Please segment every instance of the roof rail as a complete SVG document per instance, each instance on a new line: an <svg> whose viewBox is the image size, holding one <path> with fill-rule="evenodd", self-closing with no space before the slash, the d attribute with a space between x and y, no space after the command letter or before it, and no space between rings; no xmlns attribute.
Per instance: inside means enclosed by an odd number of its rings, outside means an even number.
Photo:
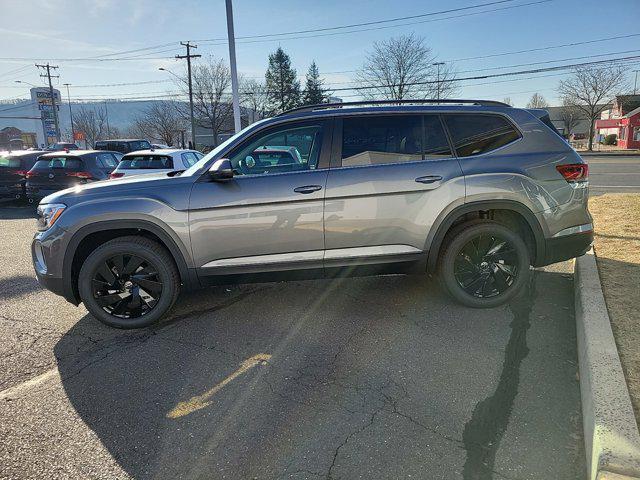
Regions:
<svg viewBox="0 0 640 480"><path fill-rule="evenodd" d="M332 108L336 108L356 106L379 105L391 105L414 104L418 105L423 104L460 104L484 106L491 106L510 107L510 105L503 102L490 100L456 99L420 99L408 100L405 99L401 100L377 100L330 103L323 103L298 107L284 111L276 116L280 116L296 112L311 111Z"/></svg>

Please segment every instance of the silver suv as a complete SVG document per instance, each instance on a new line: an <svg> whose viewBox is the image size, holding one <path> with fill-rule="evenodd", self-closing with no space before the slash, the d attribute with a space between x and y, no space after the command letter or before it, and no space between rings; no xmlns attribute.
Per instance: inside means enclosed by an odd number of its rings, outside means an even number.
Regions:
<svg viewBox="0 0 640 480"><path fill-rule="evenodd" d="M516 109L496 101L424 101L327 104L301 108L256 123L230 138L186 171L85 184L48 196L40 203L38 230L32 245L34 268L41 284L76 305L82 302L98 320L118 328L144 327L159 320L173 305L180 291L207 285L357 275L438 272L444 286L455 300L471 307L494 307L511 299L526 285L531 266L542 266L584 254L593 240L592 220L588 210L588 166L555 131L545 111Z"/></svg>

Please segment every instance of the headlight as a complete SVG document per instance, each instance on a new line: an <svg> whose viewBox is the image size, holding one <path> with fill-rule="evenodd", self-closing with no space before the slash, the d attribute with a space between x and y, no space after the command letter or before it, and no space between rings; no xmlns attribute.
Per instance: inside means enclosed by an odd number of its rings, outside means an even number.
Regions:
<svg viewBox="0 0 640 480"><path fill-rule="evenodd" d="M44 231L50 228L57 220L63 212L67 205L61 204L45 204L43 205L39 205L37 209L38 218L37 221L37 227L39 231Z"/></svg>

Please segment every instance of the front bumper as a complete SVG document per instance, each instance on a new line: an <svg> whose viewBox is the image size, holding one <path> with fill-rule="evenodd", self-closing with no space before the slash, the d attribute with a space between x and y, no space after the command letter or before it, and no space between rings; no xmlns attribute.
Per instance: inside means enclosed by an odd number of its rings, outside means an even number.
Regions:
<svg viewBox="0 0 640 480"><path fill-rule="evenodd" d="M75 297L71 284L70 279L65 282L64 278L56 271L51 270L60 270L51 268L53 260L51 257L50 251L40 240L42 234L36 234L31 245L32 260L37 280L41 286L54 293L61 296L74 305L78 305L78 301Z"/></svg>

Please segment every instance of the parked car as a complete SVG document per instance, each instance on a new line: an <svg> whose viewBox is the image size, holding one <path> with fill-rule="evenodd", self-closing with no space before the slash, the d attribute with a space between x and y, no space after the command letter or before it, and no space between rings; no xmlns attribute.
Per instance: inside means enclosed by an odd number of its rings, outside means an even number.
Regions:
<svg viewBox="0 0 640 480"><path fill-rule="evenodd" d="M38 157L47 152L43 151L23 150L22 151L0 152L0 198L7 198L22 199L26 198L25 190L26 174L34 165Z"/></svg>
<svg viewBox="0 0 640 480"><path fill-rule="evenodd" d="M74 143L64 142L57 142L55 143L50 145L46 147L45 151L54 151L75 150L79 150L79 146L78 145Z"/></svg>
<svg viewBox="0 0 640 480"><path fill-rule="evenodd" d="M118 152L113 152L90 150L78 150L67 152L54 152L41 155L26 175L26 196L31 200L38 200L50 194L60 190L94 181L108 179L109 175L118 164Z"/></svg>
<svg viewBox="0 0 640 480"><path fill-rule="evenodd" d="M85 185L44 198L39 207L38 233L32 243L34 268L41 284L75 304L82 302L95 318L114 327L133 328L150 325L164 316L176 300L179 290L223 283L395 273L438 274L445 289L455 300L468 307L495 307L511 300L529 284L531 266L542 266L584 254L593 240L592 219L588 211L588 166L555 131L544 111L519 109L491 101L426 101L325 104L300 108L250 125L179 175L141 176ZM296 148L301 162L271 162L267 168L247 160L270 146Z"/></svg>
<svg viewBox="0 0 640 480"><path fill-rule="evenodd" d="M156 149L169 149L174 148L164 144L151 144L151 146L150 148L155 150Z"/></svg>
<svg viewBox="0 0 640 480"><path fill-rule="evenodd" d="M114 140L98 141L96 142L94 148L98 150L115 151L124 154L136 151L151 149L151 145L149 141L141 139L112 139Z"/></svg>
<svg viewBox="0 0 640 480"><path fill-rule="evenodd" d="M121 160L116 169L111 173L110 178L119 178L134 175L147 174L168 173L174 171L179 171L187 169L203 157L201 153L193 150L175 149L157 150L144 150L137 152L124 155Z"/></svg>

